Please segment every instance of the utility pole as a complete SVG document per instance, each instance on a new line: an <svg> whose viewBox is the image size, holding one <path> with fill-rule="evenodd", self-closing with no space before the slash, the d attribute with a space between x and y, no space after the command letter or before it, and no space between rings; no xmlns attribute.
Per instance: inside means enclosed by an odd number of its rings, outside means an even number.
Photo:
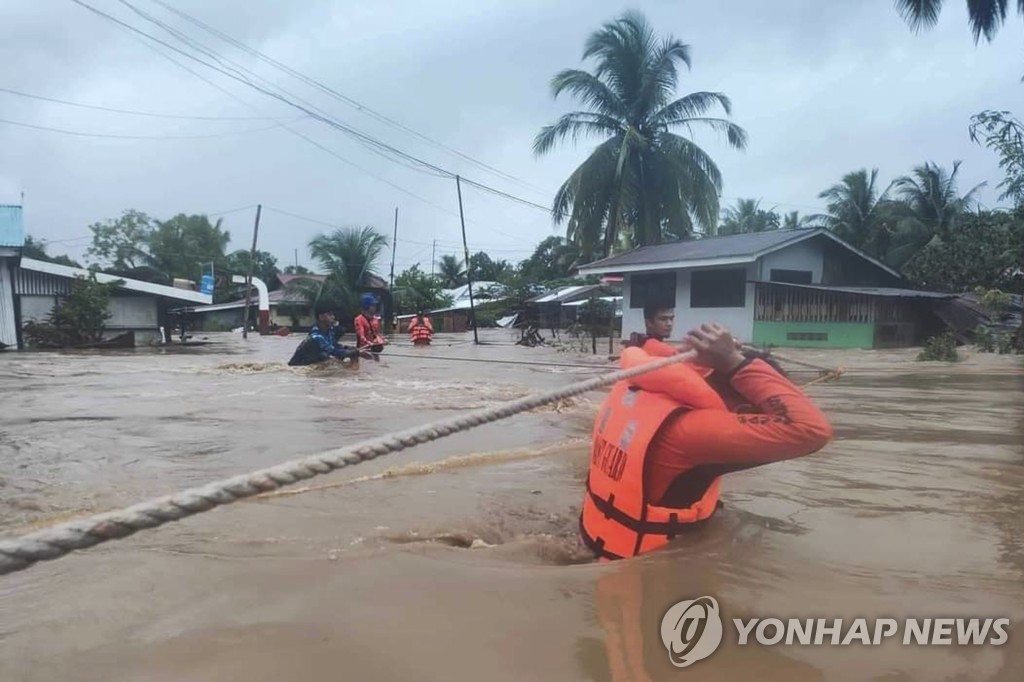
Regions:
<svg viewBox="0 0 1024 682"><path fill-rule="evenodd" d="M474 340L474 345L479 345L473 295L470 261L466 236L461 189L460 177L456 174L456 179L460 213L460 222L461 222L465 261L467 272L467 279L470 302L471 315L473 324Z"/></svg>
<svg viewBox="0 0 1024 682"><path fill-rule="evenodd" d="M294 252L295 262L296 272L298 269L299 264L297 252L297 248L295 248Z"/></svg>
<svg viewBox="0 0 1024 682"><path fill-rule="evenodd" d="M432 249L431 272L431 279L433 279L435 271L436 245L436 239L434 239L432 245Z"/></svg>
<svg viewBox="0 0 1024 682"><path fill-rule="evenodd" d="M243 324L243 339L247 339L247 332L249 320L249 313L251 297L252 280L257 242L258 230L261 212L261 204L258 204L254 227L252 247L250 255L249 271L246 280L245 314Z"/></svg>
<svg viewBox="0 0 1024 682"><path fill-rule="evenodd" d="M395 209L394 228L394 232L392 248L392 254L390 275L389 294L393 288L394 280L394 275L395 253L397 242L398 211L397 205Z"/></svg>

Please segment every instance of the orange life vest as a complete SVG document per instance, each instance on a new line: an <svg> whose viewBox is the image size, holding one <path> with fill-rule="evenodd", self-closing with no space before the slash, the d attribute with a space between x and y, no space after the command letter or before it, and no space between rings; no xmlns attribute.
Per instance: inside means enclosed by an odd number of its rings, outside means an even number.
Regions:
<svg viewBox="0 0 1024 682"><path fill-rule="evenodd" d="M709 518L717 509L720 489L720 477L714 478L700 500L686 508L660 507L648 499L645 484L646 463L654 439L668 418L694 408L725 409L725 405L696 369L679 364L616 383L599 410L592 433L591 459L580 520L581 538L602 559L617 559L635 556L659 548L695 523ZM627 348L622 354L622 365L626 368L657 360L638 348Z"/></svg>
<svg viewBox="0 0 1024 682"><path fill-rule="evenodd" d="M379 318L375 316L369 319L365 313L361 313L354 318L354 325L358 342L365 341L366 345L373 344L383 344L384 342L381 332Z"/></svg>
<svg viewBox="0 0 1024 682"><path fill-rule="evenodd" d="M415 344L425 342L429 343L432 337L432 325L428 317L424 316L422 323L414 317L410 325L409 329L411 341Z"/></svg>

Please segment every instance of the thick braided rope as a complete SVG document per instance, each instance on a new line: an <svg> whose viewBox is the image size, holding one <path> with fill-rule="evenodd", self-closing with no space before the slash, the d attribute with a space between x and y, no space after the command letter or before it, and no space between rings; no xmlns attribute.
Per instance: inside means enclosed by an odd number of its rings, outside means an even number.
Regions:
<svg viewBox="0 0 1024 682"><path fill-rule="evenodd" d="M41 561L57 559L73 551L129 536L140 530L152 528L246 498L413 446L435 440L601 387L695 357L692 350L626 370L620 370L561 388L511 401L495 407L478 409L461 415L312 456L161 497L123 509L69 522L0 542L0 575L23 570Z"/></svg>

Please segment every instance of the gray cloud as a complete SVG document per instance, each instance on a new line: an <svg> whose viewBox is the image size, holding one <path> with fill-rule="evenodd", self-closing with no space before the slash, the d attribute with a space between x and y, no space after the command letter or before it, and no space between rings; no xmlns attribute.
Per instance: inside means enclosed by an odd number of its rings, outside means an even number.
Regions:
<svg viewBox="0 0 1024 682"><path fill-rule="evenodd" d="M172 55L250 107L177 66L152 47L67 0L6 0L0 7L0 87L97 105L198 116L275 116L360 168L355 168L283 129L191 140L123 140L76 137L0 124L0 201L15 201L24 190L28 228L34 235L61 242L52 249L81 256L88 244L88 225L134 207L161 218L177 212L214 212L258 204L337 223L375 225L390 236L395 205L401 209L396 271L417 262L429 270L431 241L438 239L438 255L462 250L454 183L387 161L345 136L314 121L294 121L301 113L183 58ZM673 34L691 45L694 69L681 75L680 91L718 90L733 98L735 120L750 132L750 147L744 154L729 149L711 134L696 137L715 157L724 173L726 203L737 197L759 197L782 210L817 211L819 192L852 169L877 166L885 183L927 159L947 166L961 158L962 188L988 180L982 199L994 206L999 174L995 157L967 139L968 118L981 108L1021 109L1021 27L1015 17L993 44L973 45L960 3L949 3L937 29L914 36L886 0L854 3L666 0L642 5L659 32ZM171 4L406 125L528 183L528 187L503 179L323 95L184 23L149 0L134 3L358 129L455 172L545 205L562 180L585 157L593 140L536 160L530 148L537 129L576 105L569 99L552 100L547 83L562 68L579 66L584 37L625 7L611 2L421 2L364 3L344 0L285 3L269 0L171 0ZM267 125L260 121L184 121L123 116L0 95L0 119L105 134L191 136L250 130ZM559 232L545 213L463 187L470 249L484 248L497 257L520 260L545 236ZM309 261L304 244L325 227L266 210L259 243L285 263ZM234 248L248 247L254 208L224 215ZM162 38L172 40L113 0L86 1Z"/></svg>

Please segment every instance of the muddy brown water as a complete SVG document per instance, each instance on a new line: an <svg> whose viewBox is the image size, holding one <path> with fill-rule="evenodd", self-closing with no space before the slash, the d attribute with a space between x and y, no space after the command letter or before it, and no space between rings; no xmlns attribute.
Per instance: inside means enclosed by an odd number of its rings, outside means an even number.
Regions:
<svg viewBox="0 0 1024 682"><path fill-rule="evenodd" d="M848 369L840 381L807 388L833 421L837 439L815 456L727 476L723 510L709 527L652 556L611 565L588 562L575 537L589 431L599 393L489 425L298 484L315 490L245 501L0 578L0 681L415 680L1023 680L1024 671L1024 496L1024 368L1018 358L970 354L959 365L914 362L914 351L789 351L793 358ZM473 346L470 335L440 336L432 349L394 348L377 364L326 371L285 366L298 339L207 334L208 346L80 354L0 354L0 534L13 535L85 513L95 513L597 375L592 369L435 360L439 357L605 364L607 358L512 346L504 330L481 335L494 345ZM845 618L1009 617L1010 640L1002 646L795 646L738 646L727 621L725 641L715 653L686 670L672 668L660 637L660 618L674 602L707 594L719 600L724 617Z"/></svg>

